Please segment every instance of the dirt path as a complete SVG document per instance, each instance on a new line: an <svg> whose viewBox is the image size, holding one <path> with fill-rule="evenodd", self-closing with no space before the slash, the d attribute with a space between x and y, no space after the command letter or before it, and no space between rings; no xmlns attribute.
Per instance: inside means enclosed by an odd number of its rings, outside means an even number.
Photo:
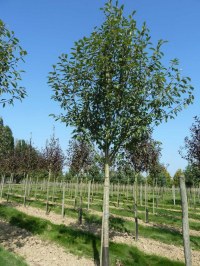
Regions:
<svg viewBox="0 0 200 266"><path fill-rule="evenodd" d="M148 254L152 254L172 259L173 260L184 261L184 255L182 247L178 247L174 245L169 245L161 242L146 238L140 237L138 242L134 241L133 237L127 234L121 234L117 235L114 231L111 235L111 240L117 243L123 243L135 246L142 251ZM28 208L21 206L15 206L16 209L29 215L46 219L55 224L63 224L67 225L76 226L84 230L92 231L94 233L99 234L101 229L94 225L90 225L88 228L88 225L78 226L76 220L72 218L67 217L63 220L59 214L51 213L47 216L43 210L29 206ZM199 266L200 256L200 251L192 251L193 266ZM79 263L79 266L85 265L80 263ZM77 263L73 265L78 265Z"/></svg>
<svg viewBox="0 0 200 266"><path fill-rule="evenodd" d="M13 252L23 257L26 261L28 265L33 266L61 266L65 265L76 266L94 266L94 261L84 258L80 258L72 254L68 253L61 247L47 241L41 240L38 236L34 236L26 230L18 228L19 227L12 226L8 223L0 220L0 241L3 246L8 250Z"/></svg>

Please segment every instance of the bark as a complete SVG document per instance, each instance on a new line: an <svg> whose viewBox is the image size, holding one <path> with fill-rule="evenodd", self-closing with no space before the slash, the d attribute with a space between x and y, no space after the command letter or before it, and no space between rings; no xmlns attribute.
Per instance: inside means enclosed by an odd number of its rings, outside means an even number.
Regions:
<svg viewBox="0 0 200 266"><path fill-rule="evenodd" d="M89 210L90 206L90 196L91 184L91 180L89 180L88 183L88 205L87 210Z"/></svg>
<svg viewBox="0 0 200 266"><path fill-rule="evenodd" d="M174 207L176 204L176 199L175 190L175 186L173 184L172 188L173 200Z"/></svg>
<svg viewBox="0 0 200 266"><path fill-rule="evenodd" d="M134 200L134 209L135 225L135 239L137 242L138 238L138 224L137 209L137 175L136 173L135 180L135 184L134 189L135 187Z"/></svg>
<svg viewBox="0 0 200 266"><path fill-rule="evenodd" d="M63 191L62 204L62 218L64 218L65 214L65 184L63 181Z"/></svg>
<svg viewBox="0 0 200 266"><path fill-rule="evenodd" d="M38 175L37 178L35 186L35 201L37 197L37 193L38 183Z"/></svg>
<svg viewBox="0 0 200 266"><path fill-rule="evenodd" d="M192 261L190 243L189 229L188 210L187 196L185 182L185 178L182 174L182 176L180 176L180 190L181 196L182 214L182 222L183 240L184 248L185 264L186 266L190 266L192 265Z"/></svg>
<svg viewBox="0 0 200 266"><path fill-rule="evenodd" d="M24 196L23 205L26 206L27 190L28 182L28 173L25 180Z"/></svg>
<svg viewBox="0 0 200 266"><path fill-rule="evenodd" d="M104 197L103 208L102 227L102 240L101 238L102 245L102 249L101 253L102 257L100 263L101 266L109 266L109 189L110 185L109 174L109 162L108 157L106 154L105 163L105 172L104 191Z"/></svg>
<svg viewBox="0 0 200 266"><path fill-rule="evenodd" d="M49 212L49 187L51 176L51 169L49 169L49 175L47 185L47 192L46 207L46 214L50 213Z"/></svg>
<svg viewBox="0 0 200 266"><path fill-rule="evenodd" d="M145 222L148 223L149 223L148 212L148 196L147 185L147 181L145 184Z"/></svg>
<svg viewBox="0 0 200 266"><path fill-rule="evenodd" d="M3 196L3 191L5 180L5 175L6 174L2 175L1 186L1 193L0 197L2 200Z"/></svg>
<svg viewBox="0 0 200 266"><path fill-rule="evenodd" d="M82 223L82 195L80 198L80 206L78 210L78 222L80 226Z"/></svg>
<svg viewBox="0 0 200 266"><path fill-rule="evenodd" d="M118 180L117 193L117 205L119 208L119 195L120 197L119 190L119 180Z"/></svg>

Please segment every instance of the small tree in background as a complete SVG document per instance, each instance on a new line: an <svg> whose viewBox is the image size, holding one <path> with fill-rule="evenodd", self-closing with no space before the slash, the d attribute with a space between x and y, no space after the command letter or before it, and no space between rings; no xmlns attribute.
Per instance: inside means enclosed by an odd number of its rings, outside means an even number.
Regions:
<svg viewBox="0 0 200 266"><path fill-rule="evenodd" d="M9 31L6 27L2 20L0 20L0 103L4 107L6 103L12 105L15 99L21 100L25 97L26 93L25 88L18 85L21 80L21 74L23 71L18 69L18 65L20 61L24 61L24 56L28 53L24 50L23 50L19 44L19 40L15 36L13 31Z"/></svg>
<svg viewBox="0 0 200 266"><path fill-rule="evenodd" d="M185 178L187 186L192 186L194 183L198 183L200 180L200 118L196 116L194 118L194 122L191 127L190 130L190 136L185 137L184 141L185 145L181 147L179 152L182 158L187 160L188 161L188 165L185 170Z"/></svg>
<svg viewBox="0 0 200 266"><path fill-rule="evenodd" d="M92 146L82 139L80 137L80 140L74 140L70 141L68 150L67 151L67 165L69 166L69 170L74 174L84 173L88 172L94 162L94 151L92 148Z"/></svg>
<svg viewBox="0 0 200 266"><path fill-rule="evenodd" d="M53 134L48 142L48 140L47 140L45 148L42 151L42 155L44 159L44 165L45 169L49 172L50 171L54 173L55 174L62 172L64 166L65 158L64 154L60 146L58 137L56 139L54 134Z"/></svg>
<svg viewBox="0 0 200 266"><path fill-rule="evenodd" d="M153 140L151 136L151 131L149 130L144 134L140 137L136 137L132 138L130 142L127 143L125 151L126 151L127 158L130 163L132 166L136 174L135 177L134 187L135 191L134 196L134 204L135 224L135 236L136 242L138 239L138 227L137 206L137 194L138 178L138 174L142 172L148 172L155 164L159 160L161 152L160 143Z"/></svg>
<svg viewBox="0 0 200 266"><path fill-rule="evenodd" d="M58 64L54 65L48 81L54 92L53 99L59 103L63 111L57 118L66 124L75 128L74 132L83 134L90 142L95 143L104 155L105 174L104 193L104 202L102 224L102 249L101 264L105 266L109 265L109 186L110 182L109 173L109 168L120 148L124 146L132 137L144 132L149 125L153 123L157 125L164 120L175 117L182 108L192 102L193 98L190 78L181 76L179 69L179 63L177 59L171 60L169 66L164 66L162 47L165 42L161 40L153 47L150 34L145 22L140 30L133 16L135 12L126 18L123 14L124 7L113 4L111 0L105 4L103 10L105 20L100 27L96 27L89 37L84 37L75 43L70 56L64 54L60 56Z"/></svg>

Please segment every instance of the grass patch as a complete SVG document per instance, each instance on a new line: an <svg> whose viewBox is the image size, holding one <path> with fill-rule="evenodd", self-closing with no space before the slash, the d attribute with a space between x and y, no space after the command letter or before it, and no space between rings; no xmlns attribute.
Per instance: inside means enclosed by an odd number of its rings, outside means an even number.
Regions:
<svg viewBox="0 0 200 266"><path fill-rule="evenodd" d="M0 246L0 266L28 266L22 258L18 257L14 254L10 252L5 250L4 248Z"/></svg>
<svg viewBox="0 0 200 266"><path fill-rule="evenodd" d="M93 234L62 225L56 225L51 223L47 220L42 219L29 216L9 206L0 205L0 216L8 221L14 225L26 229L34 234L38 234L47 239L51 240L58 243L72 253L81 256L89 257L95 260L97 265L99 265L100 237ZM110 261L112 266L116 265L116 262L119 261L124 265L129 266L136 265L140 266L161 265L168 265L179 266L185 264L178 262L174 262L164 258L156 256L148 255L140 251L135 247L131 247L127 245L123 244L118 244L111 242L110 245Z"/></svg>

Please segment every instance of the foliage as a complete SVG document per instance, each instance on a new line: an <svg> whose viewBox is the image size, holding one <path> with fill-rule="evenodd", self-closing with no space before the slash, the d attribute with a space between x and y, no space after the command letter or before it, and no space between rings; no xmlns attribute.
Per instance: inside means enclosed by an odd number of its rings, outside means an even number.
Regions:
<svg viewBox="0 0 200 266"><path fill-rule="evenodd" d="M62 170L64 165L65 159L64 153L63 152L60 146L58 137L56 139L54 134L53 134L48 142L48 140L47 139L46 145L42 152L43 160L44 158L44 163L43 167L48 171L51 169L52 172L56 174L60 173Z"/></svg>
<svg viewBox="0 0 200 266"><path fill-rule="evenodd" d="M20 61L24 61L24 56L28 53L24 50L23 50L19 44L19 40L15 36L13 31L9 31L6 27L2 20L0 20L0 106L2 103L3 107L7 104L13 104L14 100L19 99L17 100L22 100L26 96L26 92L24 87L19 86L19 82L21 81L21 74L23 71L18 69L18 65Z"/></svg>
<svg viewBox="0 0 200 266"><path fill-rule="evenodd" d="M49 83L53 90L54 94L52 98L59 103L63 113L55 117L68 125L75 127L75 133L81 132L93 142L95 142L100 150L109 155L109 160L113 159L121 146L130 138L137 133L145 130L151 123L158 124L162 121L175 116L183 107L191 103L193 99L192 90L193 89L190 85L190 78L181 76L177 59L171 60L168 66L164 66L162 62L163 56L162 47L165 42L160 40L154 48L150 34L145 22L140 30L134 18L134 12L127 18L123 16L123 6L112 5L112 1L108 1L102 9L106 19L100 27L96 27L89 37L85 37L75 42L74 46L70 55L62 54L59 58L59 62L53 66L53 71L49 73Z"/></svg>
<svg viewBox="0 0 200 266"><path fill-rule="evenodd" d="M185 137L185 146L180 148L180 153L182 157L183 158L187 160L189 164L195 165L198 167L200 167L200 118L196 117L194 117L194 122L191 127L190 130L190 137Z"/></svg>
<svg viewBox="0 0 200 266"><path fill-rule="evenodd" d="M133 137L125 147L126 157L131 164L133 168L136 173L151 171L152 171L156 163L158 163L160 158L161 152L160 142L153 140L151 134L152 134L151 130L149 130L139 137Z"/></svg>
<svg viewBox="0 0 200 266"><path fill-rule="evenodd" d="M169 186L168 187L172 185L172 179L168 171L167 170L165 165L158 162L158 163L155 164L153 170L152 168L148 177L148 182L152 185L156 185L156 184L161 187L165 186Z"/></svg>
<svg viewBox="0 0 200 266"><path fill-rule="evenodd" d="M189 165L188 165L184 171L185 179L187 188L188 187L197 186L197 187L199 186L200 178L200 168L193 164Z"/></svg>
<svg viewBox="0 0 200 266"><path fill-rule="evenodd" d="M11 130L8 126L4 126L3 120L4 119L0 118L0 172L3 172L8 170L9 158L12 153L13 153L14 147L14 140L13 135Z"/></svg>
<svg viewBox="0 0 200 266"><path fill-rule="evenodd" d="M69 169L73 174L86 173L88 172L94 162L94 151L92 147L92 146L82 139L78 140L74 140L70 141L68 150L67 151L67 164L69 167Z"/></svg>
<svg viewBox="0 0 200 266"><path fill-rule="evenodd" d="M180 169L178 169L174 175L173 178L173 184L177 187L179 187L179 179L180 177L183 173L184 172Z"/></svg>

